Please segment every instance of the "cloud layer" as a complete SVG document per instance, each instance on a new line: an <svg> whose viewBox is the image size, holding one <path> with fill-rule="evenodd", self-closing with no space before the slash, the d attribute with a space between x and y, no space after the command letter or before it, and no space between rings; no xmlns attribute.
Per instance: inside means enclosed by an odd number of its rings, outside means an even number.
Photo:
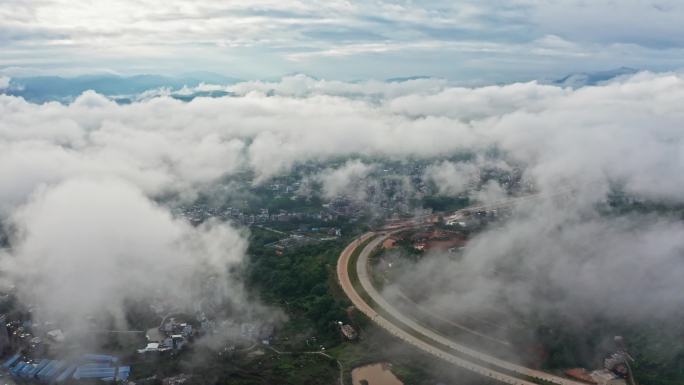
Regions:
<svg viewBox="0 0 684 385"><path fill-rule="evenodd" d="M683 79L679 74L641 74L601 86L573 90L531 83L479 88L437 87L432 80L412 81L401 88L392 83L365 83L352 85L340 84L297 77L270 85L283 95L272 95L263 84L239 84L228 89L241 90L243 97L199 98L187 103L166 97L157 97L122 106L94 93L85 93L68 106L55 103L35 105L14 97L0 96L0 107L3 118L0 124L0 174L14 182L0 187L4 205L17 203L39 184L75 176L102 173L127 179L154 197L172 192L192 195L198 188L241 170L251 169L259 181L289 170L295 163L358 155L399 159L447 157L464 150L479 152L494 147L506 152L512 161L526 165L529 177L545 188L562 181L577 182L620 180L629 192L654 198L678 200L684 181L677 171L682 167L681 101L684 94Z"/></svg>
<svg viewBox="0 0 684 385"><path fill-rule="evenodd" d="M49 308L77 295L77 314L100 310L103 303L119 304L132 286L147 294L175 287L165 278L176 269L184 271L181 281L240 262L244 252L244 239L235 229L215 223L193 229L153 202L173 200L187 201L242 171L254 172L256 184L288 172L297 164L357 157L409 161L419 159L433 163L428 176L447 194L458 194L474 182L484 154L496 152L523 169L523 178L544 193L573 189L575 198L564 206L546 206L518 218L510 226L483 234L459 267L440 269L451 282L463 271L471 272L472 287L494 292L499 288L518 288L514 282L498 285L486 275L495 266L508 266L510 250L520 251L520 265L541 279L554 279L564 291L581 284L573 300L578 303L601 288L591 283L621 285L609 274L615 268L632 285L657 297L642 297L654 307L679 304L672 294L681 288L675 280L680 266L681 226L677 221L641 217L606 219L597 214L594 207L604 201L611 186L619 185L628 196L668 204L681 204L684 190L684 111L684 77L676 73L642 73L598 86L573 89L542 85L535 82L476 88L455 87L427 78L398 83L361 82L357 83L330 82L298 76L271 83L241 83L226 89L236 95L183 102L165 96L148 98L123 106L89 91L69 104L33 104L16 97L0 95L0 206L3 224L14 229L12 253L1 258L24 296ZM328 196L349 192L347 188L361 184L372 174L370 163L352 161L316 176ZM498 185L487 185L478 194L479 200L497 200L503 193ZM518 297L523 307L533 300L536 286L521 285ZM444 159L463 153L477 154L472 163L444 163ZM239 304L243 298L239 284L231 285L224 298ZM649 279L661 269L670 269L663 277L663 287L652 287ZM77 293L76 287L94 286L91 293ZM116 281L100 275L112 271L121 276ZM52 287L67 279L75 286ZM25 283L48 279L34 288ZM632 303L625 299L614 303L626 305ZM643 222L639 235L633 228ZM181 301L184 293L171 293Z"/></svg>
<svg viewBox="0 0 684 385"><path fill-rule="evenodd" d="M169 310L195 309L199 299L212 297L218 292L224 300L239 302L242 308L247 308L236 280L228 275L228 269L240 263L246 249L246 241L240 233L227 225L210 223L194 228L184 221L172 218L168 211L154 204L135 187L120 180L91 178L70 180L34 193L27 204L15 212L9 220L14 229L12 251L2 259L3 269L15 282L21 303L35 306L35 321L57 321L66 331L87 334L89 318L115 316L116 326L123 329L127 327L122 309L128 299L169 304ZM212 279L219 286L209 287L202 285Z"/></svg>

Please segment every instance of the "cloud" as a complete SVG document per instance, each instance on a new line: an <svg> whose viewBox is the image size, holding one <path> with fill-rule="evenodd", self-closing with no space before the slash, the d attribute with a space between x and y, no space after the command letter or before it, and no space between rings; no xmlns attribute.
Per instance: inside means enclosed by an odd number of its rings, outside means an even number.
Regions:
<svg viewBox="0 0 684 385"><path fill-rule="evenodd" d="M535 82L518 83L502 86L488 86L475 88L457 87L447 87L437 92L422 94L417 93L400 96L390 101L387 105L396 113L417 117L426 116L445 116L463 121L478 120L494 116L501 116L514 112L541 110L545 108L546 103L551 103L555 100L567 96L569 91L558 87L543 85Z"/></svg>
<svg viewBox="0 0 684 385"><path fill-rule="evenodd" d="M628 324L677 319L682 305L680 276L683 268L680 251L684 245L681 236L683 229L681 221L653 216L629 215L604 219L593 212L578 213L575 203L562 205L539 204L538 208L527 206L504 225L477 235L468 243L462 258L456 259L447 255L433 255L423 259L398 281L401 289L418 297L423 304L441 313L460 316L494 314L494 310L547 320L563 318L570 328L580 327L597 319ZM388 294L396 293L397 286L386 289Z"/></svg>
<svg viewBox="0 0 684 385"><path fill-rule="evenodd" d="M5 49L0 65L24 73L41 72L82 73L93 69L132 73L156 71L179 73L190 67L216 71L233 71L232 76L260 78L310 70L316 75L340 78L361 78L426 74L463 80L485 79L488 83L562 75L564 71L593 70L623 66L652 69L673 69L682 67L682 6L675 1L660 1L656 4L632 1L616 10L610 1L597 1L588 6L580 1L556 3L523 0L510 2L496 0L448 2L440 1L403 2L389 1L366 2L330 1L323 4L311 0L265 1L219 3L205 0L189 4L183 1L127 0L87 7L64 0L33 1L4 1L0 6L0 44Z"/></svg>
<svg viewBox="0 0 684 385"><path fill-rule="evenodd" d="M451 161L435 162L426 167L423 173L423 180L432 185L436 188L436 194L455 197L460 196L469 196L474 202L485 203L503 200L508 194L505 189L496 179L491 179L486 174L494 171L502 177L506 175L509 181L514 168L503 159L494 159L479 155L472 159L455 162Z"/></svg>
<svg viewBox="0 0 684 385"><path fill-rule="evenodd" d="M62 280L92 258L105 258L103 270L121 272L120 280L152 292L162 287L158 281L144 282L142 269L164 277L166 266L152 266L162 258L150 249L165 250L170 266L193 263L188 272L202 274L204 267L235 263L244 253L244 238L225 225L211 224L195 229L174 218L154 202L190 201L244 171L253 172L256 184L289 172L298 164L356 159L325 171L318 178L328 196L361 189L371 178L374 159L429 162L427 176L443 194L467 194L484 202L499 199L504 186L489 182L483 186L479 174L486 167L519 167L524 181L543 193L574 191L573 200L560 207L549 201L525 210L507 224L476 237L460 265L449 265L432 282L455 282L457 293L461 282L471 283L472 295L463 292L462 301L474 304L508 287L511 303L528 306L549 276L561 290L573 290L572 275L583 286L567 297L569 304L599 305L596 301L583 301L592 291L606 289L597 298L620 294L608 286L624 287L609 273L614 269L637 288L624 293L650 291L642 298L662 307L680 305L670 293L681 289L673 278L680 265L674 255L681 246L678 221L641 215L604 217L596 211L616 185L631 199L671 205L681 204L684 190L684 138L683 123L684 79L680 73L641 73L596 86L574 89L543 85L535 82L475 88L459 87L435 79L417 79L404 82L335 82L296 76L277 82L246 82L233 86L234 95L181 102L167 96L151 97L122 106L90 91L68 104L33 104L16 97L0 94L0 191L2 221L16 227L12 255L2 258L3 264L13 266L19 283L49 275L50 268ZM92 295L111 297L114 304L131 291L105 279ZM27 297L48 305L69 293L50 289L50 280ZM521 267L521 277L539 279L498 282L490 273L498 268ZM87 286L101 272L88 269L74 283ZM653 288L648 278L663 268L665 288ZM139 255L141 269L119 269L118 261L126 261ZM100 310L98 301L85 295L79 304ZM223 298L240 300L239 285ZM474 154L471 161L454 161L455 155ZM632 305L631 298L618 298L615 304ZM469 280L460 281L461 272L473 273ZM437 268L427 266L426 275Z"/></svg>
<svg viewBox="0 0 684 385"><path fill-rule="evenodd" d="M497 182L493 180L489 180L478 190L472 192L470 196L471 200L478 203L483 205L492 204L505 201L508 195L505 189Z"/></svg>
<svg viewBox="0 0 684 385"><path fill-rule="evenodd" d="M353 98L388 98L392 99L400 96L424 93L432 93L443 89L448 86L449 82L443 79L429 78L420 78L389 82L372 80L356 82L346 82L334 80L316 79L301 74L286 76L279 80L270 82L260 81L248 81L225 87L225 90L241 96L254 92L292 97L306 97L317 95L339 96Z"/></svg>
<svg viewBox="0 0 684 385"><path fill-rule="evenodd" d="M367 178L374 169L374 165L368 165L359 160L350 160L337 168L328 168L315 175L313 179L322 185L322 195L329 200L339 196L346 196L360 201L366 197L366 188L369 182Z"/></svg>
<svg viewBox="0 0 684 385"><path fill-rule="evenodd" d="M682 117L678 105L684 93L682 75L643 73L596 87L588 87L575 90L531 83L479 88L452 87L432 80L411 80L404 83L347 83L297 78L270 85L248 82L234 86L243 97L197 98L188 104L168 97L153 98L121 106L89 91L68 105L53 103L35 105L14 97L0 95L0 111L4 119L0 125L1 172L16 179L1 189L3 196L26 196L37 184L58 181L68 177L102 173L121 177L139 186L152 197L172 193L191 198L200 189L246 168L255 172L258 182L287 171L297 163L360 155L393 159L436 159L464 151L483 152L495 146L512 161L526 166L526 176L545 189L561 182L621 181L629 192L655 199L678 199L684 180L678 173L682 136L678 128ZM263 92L267 87L278 90L275 97Z"/></svg>
<svg viewBox="0 0 684 385"><path fill-rule="evenodd" d="M10 84L10 78L6 76L0 76L0 91L3 91L9 88Z"/></svg>
<svg viewBox="0 0 684 385"><path fill-rule="evenodd" d="M238 138L224 139L218 133L200 132L202 124L196 121L194 129L190 120L178 121L176 125L166 123L161 113L166 108L182 107L183 103L169 99L159 99L126 107L120 106L97 94L86 92L68 106L53 103L34 105L17 98L5 97L0 104L7 116L0 128L1 165L0 174L14 182L0 187L0 195L4 197L3 206L16 204L40 184L57 182L73 177L105 174L124 178L138 185L149 195L158 196L169 193L185 194L189 200L202 186L236 170L240 165L243 142Z"/></svg>
<svg viewBox="0 0 684 385"><path fill-rule="evenodd" d="M76 337L86 335L93 326L87 321L92 317L100 320L114 317L115 327L127 328L124 315L124 305L127 300L162 302L169 304L169 310L194 310L199 302L219 299L237 315L254 306L247 302L239 278L230 275L229 268L240 265L246 250L246 240L241 232L225 224L209 222L197 227L172 217L168 211L150 200L138 188L121 180L108 178L90 178L69 180L34 192L28 202L13 213L9 220L13 232L11 252L2 259L4 275L15 283L20 302L35 306L35 321L58 321L61 326Z"/></svg>
<svg viewBox="0 0 684 385"><path fill-rule="evenodd" d="M677 21L684 9L679 2L670 0L646 3L638 2L628 2L618 9L614 8L610 2L606 1L594 2L590 7L577 0L573 0L563 4L555 3L547 3L542 6L536 4L529 8L531 23L553 34L563 36L567 39L571 39L579 43L590 41L605 43L633 44L649 47L662 48L668 46L677 46L681 47L684 41L681 37L682 27ZM648 25L646 19L659 20L658 25ZM632 25L629 30L618 30L622 25ZM612 17L605 17L609 12Z"/></svg>
<svg viewBox="0 0 684 385"><path fill-rule="evenodd" d="M451 196L457 196L475 187L475 184L479 182L480 178L480 170L475 163L466 162L454 163L446 161L429 166L425 171L425 179L435 184L439 194Z"/></svg>

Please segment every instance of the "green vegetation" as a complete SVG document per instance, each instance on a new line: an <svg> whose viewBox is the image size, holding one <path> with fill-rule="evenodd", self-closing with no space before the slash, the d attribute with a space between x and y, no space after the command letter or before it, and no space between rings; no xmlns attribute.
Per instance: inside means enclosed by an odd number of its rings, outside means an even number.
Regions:
<svg viewBox="0 0 684 385"><path fill-rule="evenodd" d="M341 241L329 241L323 243L301 246L292 251L288 250L282 255L277 255L274 250L253 245L250 250L251 260L249 267L249 280L260 292L265 301L279 306L296 319L306 320L315 331L319 342L324 345L339 342L339 333L334 322L347 319L345 309L350 303L334 298L331 293L330 285L334 283L336 261L343 247Z"/></svg>
<svg viewBox="0 0 684 385"><path fill-rule="evenodd" d="M220 384L243 385L257 385L280 384L287 385L316 384L335 384L339 375L339 370L335 362L323 356L311 354L280 354L267 349L235 354L227 354L218 356L214 353L209 351L194 351L196 359L190 362L182 361L176 363L190 375L189 384Z"/></svg>
<svg viewBox="0 0 684 385"><path fill-rule="evenodd" d="M428 373L415 363L416 349L406 349L406 345L386 335L362 316L354 316L350 320L345 310L349 304L336 284L335 267L338 257L346 242L335 241L303 246L290 250L279 256L271 249L262 246L278 238L279 234L262 230L254 230L250 251L252 258L248 271L250 282L259 289L265 301L277 305L286 311L290 318L278 331L278 345L294 351L311 351L325 345L327 352L341 362L347 377L351 368L373 362L389 361L394 364L393 371L407 384L425 384L425 379L441 377L433 372ZM540 347L543 367L548 370L578 366L592 368L601 367L602 354L611 350L601 351L600 345L615 334L623 335L636 359L633 367L637 380L642 384L669 385L680 384L684 373L684 350L679 343L684 336L681 325L655 325L647 330L611 324L599 319L589 327L575 329L567 327L567 320L558 319L527 320L525 328ZM299 368L293 362L292 378L298 378L299 383L308 383L309 373L321 370L331 370L331 360L313 361L305 361L311 368ZM342 341L334 322L339 320L352 323L356 327L362 326L360 341L352 343ZM402 360L403 355L387 354L387 345L402 346L404 352L411 352L413 359ZM368 240L351 255L350 266L355 266L361 249L372 240ZM360 289L356 269L352 268L349 273L353 284ZM271 365L268 370L279 370L277 365ZM369 302L367 294L360 290L360 294ZM310 344L311 335L316 337L316 343ZM240 381L258 381L243 377ZM412 250L406 244L401 249Z"/></svg>
<svg viewBox="0 0 684 385"><path fill-rule="evenodd" d="M257 227L253 227L250 231L250 243L253 245L257 245L261 248L265 245L275 242L281 239L286 237L288 235L278 233L274 231Z"/></svg>
<svg viewBox="0 0 684 385"><path fill-rule="evenodd" d="M622 326L622 330L618 329L624 337L636 361L631 365L636 379L640 384L649 385L680 385L684 383L684 344L684 325L682 325L680 316L679 320L665 320L653 319L647 324L635 324L628 327Z"/></svg>
<svg viewBox="0 0 684 385"><path fill-rule="evenodd" d="M257 239L267 240L261 236L252 239L250 251L251 261L248 269L250 282L258 288L266 302L279 305L289 315L289 320L278 329L276 347L290 351L315 351L322 345L326 347L326 352L340 362L344 370L345 384L351 384L351 369L365 364L379 362L392 362L394 371L405 384L418 385L434 383L436 378L448 382L463 377L464 373L422 354L368 321L362 314L356 313L349 319L345 310L350 304L337 285L335 268L338 256L348 241L328 242L319 244L302 246L278 256L273 250L256 243ZM334 371L339 375L335 361L306 361L307 368L294 364L290 368L290 380L303 384L333 384L325 374L315 378L311 373ZM360 339L354 342L343 341L335 324L339 320L350 323L360 330ZM487 384L486 380L474 378L468 383L477 384ZM362 246L352 256L352 261L356 261ZM243 378L242 381L258 381ZM235 382L244 384L258 382ZM317 338L312 344L312 336Z"/></svg>
<svg viewBox="0 0 684 385"><path fill-rule="evenodd" d="M588 323L576 328L568 327L570 323L567 319L543 319L543 326L531 327L531 330L536 330L535 338L538 343L546 348L545 368L554 369L581 366L592 368L602 367L604 355L611 352L613 348L610 342L615 334L624 336L629 351L636 361L631 365L637 383L652 385L669 385L682 384L684 377L684 346L680 343L684 338L684 328L676 322L663 322L654 319L648 326L642 323L630 325L628 320L618 323L603 319Z"/></svg>
<svg viewBox="0 0 684 385"><path fill-rule="evenodd" d="M363 328L360 340L353 343L343 343L329 350L328 353L339 360L345 370L345 385L351 385L350 371L354 368L380 362L388 362L392 364L391 371L406 385L433 385L437 383L451 383L456 384L461 383L473 385L493 385L498 383L453 366L411 347L372 323Z"/></svg>

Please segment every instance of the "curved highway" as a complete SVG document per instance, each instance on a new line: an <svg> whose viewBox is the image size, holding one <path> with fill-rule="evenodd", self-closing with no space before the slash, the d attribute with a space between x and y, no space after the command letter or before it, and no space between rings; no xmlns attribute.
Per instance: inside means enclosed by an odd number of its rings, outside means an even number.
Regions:
<svg viewBox="0 0 684 385"><path fill-rule="evenodd" d="M531 385L536 384L526 379L535 379L561 385L586 385L586 384L522 366L503 360L475 350L455 342L424 327L401 313L392 305L384 299L371 283L368 272L368 260L371 252L396 230L391 232L369 232L357 238L346 247L341 254L337 264L337 275L341 286L355 307L384 329L408 343L426 352L458 366L504 383L520 385ZM378 313L356 290L349 276L350 260L355 251L368 240L376 236L360 250L355 268L362 288L378 309L384 314L390 315L390 319ZM452 350L459 353L458 357L442 348L447 347ZM517 375L523 378L513 376Z"/></svg>

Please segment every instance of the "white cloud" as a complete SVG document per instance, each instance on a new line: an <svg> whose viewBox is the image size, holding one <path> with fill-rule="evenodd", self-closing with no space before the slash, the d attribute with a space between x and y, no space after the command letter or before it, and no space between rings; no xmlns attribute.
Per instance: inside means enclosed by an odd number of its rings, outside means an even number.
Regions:
<svg viewBox="0 0 684 385"><path fill-rule="evenodd" d="M198 98L188 104L167 97L153 98L128 105L118 105L94 93L85 93L69 106L55 103L35 105L14 97L0 96L0 144L3 148L0 172L16 178L14 183L2 185L2 196L25 196L38 184L83 175L104 173L127 179L152 196L172 192L190 197L199 189L237 171L250 167L261 181L284 171L299 162L357 155L380 156L398 159L414 157L427 159L454 154L465 149L475 151L495 146L508 153L512 159L528 166L528 176L543 187L550 187L562 180L588 183L595 180L620 179L631 192L655 198L677 199L684 180L676 171L680 166L682 135L679 128L682 117L679 107L684 90L684 82L679 74L642 74L601 86L573 90L531 83L479 88L451 87L437 81L420 79L396 84L327 82L300 78L286 79L282 84L246 83L235 86L241 97ZM283 96L267 96L265 89L274 89Z"/></svg>
<svg viewBox="0 0 684 385"><path fill-rule="evenodd" d="M502 186L497 182L493 180L489 180L479 189L471 193L470 199L478 204L484 205L496 203L505 201L508 197L506 192Z"/></svg>
<svg viewBox="0 0 684 385"><path fill-rule="evenodd" d="M344 196L359 200L364 199L366 195L365 189L368 183L366 179L370 173L375 169L374 165L365 164L359 160L350 160L336 168L329 168L317 174L312 178L322 185L322 193L324 197L331 199L340 196Z"/></svg>
<svg viewBox="0 0 684 385"><path fill-rule="evenodd" d="M642 2L631 1L617 8L609 1L595 1L588 5L583 2L491 1L461 1L457 3L438 1L406 2L385 1L371 2L330 1L323 3L311 0L218 2L205 0L192 2L147 0L143 1L121 0L92 5L60 0L39 1L13 0L0 3L0 28L4 55L0 64L20 72L112 70L120 72L182 72L191 67L217 71L234 71L229 75L254 77L277 76L290 72L311 70L318 75L351 78L428 74L465 80L484 77L491 83L503 80L539 78L571 71L617 67L625 65L647 68L677 68L682 66L683 32L680 21L684 10L676 1Z"/></svg>
<svg viewBox="0 0 684 385"><path fill-rule="evenodd" d="M405 292L409 292L437 312L460 317L492 315L501 311L525 317L536 317L546 320L562 319L569 331L600 319L628 323L652 322L665 319L676 324L682 303L681 291L683 287L680 277L684 270L681 257L683 227L681 221L637 215L601 219L595 212L579 212L575 201L561 205L539 204L525 207L525 212L519 212L502 226L494 226L487 231L477 235L468 244L461 259L456 260L448 255L434 255L421 261L398 281ZM515 329L518 317L499 322ZM396 286L385 290L389 295L396 294Z"/></svg>
<svg viewBox="0 0 684 385"><path fill-rule="evenodd" d="M22 232L17 240L16 257L3 257L3 264L16 263L17 273L24 262L51 267L63 260L73 261L57 271L62 278L91 258L112 257L110 249L124 257L147 255L151 247L168 251L174 267L189 255L202 266L232 263L244 252L244 240L224 226L192 229L151 203L158 196L177 195L183 200L242 170L254 170L259 182L288 171L297 163L349 158L424 159L436 162L429 175L447 194L459 194L477 177L478 163L441 163L441 159L466 151L482 155L494 149L525 170L524 177L546 193L574 187L576 200L564 207L543 206L512 224L482 236L466 259L474 273L503 262L512 248L532 258L526 266L539 267L540 276L581 268L572 257L582 255L598 264L594 270L607 275L604 256L619 258L632 268L640 260L664 266L675 263L672 254L679 246L679 225L668 221L649 221L642 217L615 222L593 216L595 205L604 201L610 183L619 183L636 198L680 204L684 195L684 111L684 77L676 73L643 73L598 86L574 90L529 83L479 88L454 87L435 80L417 80L399 84L329 82L296 77L277 83L248 82L234 86L237 96L195 99L188 104L168 97L153 98L120 106L95 93L86 93L70 104L32 104L18 98L0 94L0 195L3 219L10 218ZM372 166L353 160L320 176L329 195L345 192L349 186L363 186ZM631 238L634 230L624 223L648 223L642 240L650 245L665 244L649 253ZM488 185L474 197L485 201L497 198L502 191L495 185ZM595 234L595 248L576 249L583 234ZM123 269L122 281L139 282L140 271ZM104 281L103 293L119 290L118 284ZM52 291L46 286L38 297L53 302ZM162 257L151 252L141 263L152 264ZM106 270L116 269L116 257L102 263ZM93 242L76 241L91 229ZM518 298L531 298L521 285ZM118 247L112 237L129 240ZM185 252L189 241L198 253ZM87 286L91 278L84 276L79 282ZM112 234L113 227L131 228ZM226 258L215 250L226 247ZM108 245L100 254L97 245ZM137 236L149 233L149 241ZM224 238L233 244L216 243ZM97 302L84 297L85 304ZM646 289L650 284L636 281Z"/></svg>
<svg viewBox="0 0 684 385"><path fill-rule="evenodd" d="M88 335L88 318L92 316L103 320L112 315L120 328L126 327L123 309L126 300L161 300L178 309L194 309L199 300L209 301L212 296L243 310L256 305L248 305L237 279L228 275L229 268L240 263L246 250L246 239L236 230L226 225L212 222L196 227L172 217L169 212L153 203L134 186L119 180L104 178L70 180L35 192L29 202L11 215L10 222L15 230L11 255L2 258L3 270L16 285L19 298L23 303L34 305L37 319L59 321L63 328L77 335Z"/></svg>
<svg viewBox="0 0 684 385"><path fill-rule="evenodd" d="M475 163L467 162L462 162L456 163L446 161L432 165L425 170L425 179L435 184L439 194L451 196L457 196L469 190L473 189L480 179L480 169Z"/></svg>
<svg viewBox="0 0 684 385"><path fill-rule="evenodd" d="M252 92L269 93L280 96L299 97L307 97L315 95L342 96L352 98L360 98L371 97L392 99L399 96L432 93L442 90L448 86L449 82L443 79L429 78L421 78L392 82L370 80L361 82L346 82L334 80L316 79L301 74L284 77L278 81L267 82L263 81L248 81L225 87L225 89L243 97Z"/></svg>
<svg viewBox="0 0 684 385"><path fill-rule="evenodd" d="M11 79L9 77L5 76L0 76L0 91L3 91L9 88L10 82Z"/></svg>

